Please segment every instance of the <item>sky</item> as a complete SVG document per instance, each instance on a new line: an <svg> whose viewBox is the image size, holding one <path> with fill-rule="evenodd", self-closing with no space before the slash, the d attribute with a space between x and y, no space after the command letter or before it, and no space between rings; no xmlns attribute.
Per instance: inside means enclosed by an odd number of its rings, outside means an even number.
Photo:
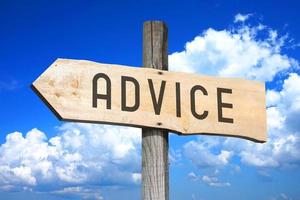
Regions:
<svg viewBox="0 0 300 200"><path fill-rule="evenodd" d="M169 57L169 70L225 77L235 77L263 81L266 85L268 141L262 144L236 138L197 135L185 137L170 133L169 151L170 169L170 199L175 200L253 199L272 200L300 199L300 88L300 20L299 16L300 2L291 0L281 1L238 0L182 1L123 1L119 0L101 1L30 1L0 0L0 183L0 200L37 199L57 200L68 199L103 199L108 200L127 199L138 200L141 195L141 129L116 126L60 122L30 88L30 84L58 58L84 59L98 62L136 66L142 66L142 34L143 22L150 20L162 20L167 24L169 31L168 51Z"/></svg>

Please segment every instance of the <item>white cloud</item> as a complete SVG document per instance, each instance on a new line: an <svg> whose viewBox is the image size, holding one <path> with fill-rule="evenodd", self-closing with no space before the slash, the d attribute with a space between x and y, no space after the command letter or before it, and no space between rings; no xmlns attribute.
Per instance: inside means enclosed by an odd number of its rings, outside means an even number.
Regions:
<svg viewBox="0 0 300 200"><path fill-rule="evenodd" d="M300 77L299 75L295 73L291 73L288 78L288 79L285 80L283 85L283 89L281 92L281 96L286 99L284 99L285 103L290 105L290 109L291 111L298 110L300 109L300 90L298 86L299 86L300 82Z"/></svg>
<svg viewBox="0 0 300 200"><path fill-rule="evenodd" d="M245 148L240 153L242 161L248 164L261 167L282 167L299 165L300 161L300 140L299 136L300 130L299 120L300 114L300 92L299 88L300 80L300 76L295 73L290 73L287 79L283 81L282 91L269 91L267 95L275 97L268 102L274 106L267 109L268 119L269 141L265 144L254 144L250 143L244 146Z"/></svg>
<svg viewBox="0 0 300 200"><path fill-rule="evenodd" d="M240 22L244 22L253 14L249 14L243 15L239 13L236 15L235 15L234 19L234 23Z"/></svg>
<svg viewBox="0 0 300 200"><path fill-rule="evenodd" d="M267 121L268 129L270 133L273 133L274 129L279 129L283 128L284 124L285 118L277 107L271 107L267 108Z"/></svg>
<svg viewBox="0 0 300 200"><path fill-rule="evenodd" d="M221 182L217 176L219 174L219 170L217 169L216 169L213 174L212 176L204 175L202 177L197 175L193 172L188 173L188 178L193 181L201 181L209 186L216 187L223 187L230 186L232 185L228 182Z"/></svg>
<svg viewBox="0 0 300 200"><path fill-rule="evenodd" d="M268 90L266 94L266 97L267 107L273 106L277 104L280 100L280 94L276 91L272 90Z"/></svg>
<svg viewBox="0 0 300 200"><path fill-rule="evenodd" d="M197 181L199 178L194 172L190 172L189 174L188 172L188 178L189 178L193 181Z"/></svg>
<svg viewBox="0 0 300 200"><path fill-rule="evenodd" d="M104 199L99 189L95 188L89 188L76 186L74 187L66 187L60 190L57 190L50 193L62 195L75 195L79 196L83 199L87 200L89 199L98 200L102 200Z"/></svg>
<svg viewBox="0 0 300 200"><path fill-rule="evenodd" d="M300 126L297 119L299 119L300 115L300 91L299 87L300 83L300 76L295 73L290 73L287 79L283 80L282 90L280 91L271 90L267 91L267 105L273 107L269 107L268 110L271 113L268 113L268 119L271 125L270 129L275 128L284 128L289 129L284 131L289 131L300 132Z"/></svg>
<svg viewBox="0 0 300 200"><path fill-rule="evenodd" d="M189 159L193 164L200 168L218 167L222 167L227 165L228 164L230 159L233 155L233 152L224 150L222 150L218 152L213 152L213 146L218 145L216 144L207 143L199 138L198 141L191 141L185 144L183 148L183 152L185 157Z"/></svg>
<svg viewBox="0 0 300 200"><path fill-rule="evenodd" d="M204 175L202 178L202 181L206 184L213 187L227 187L232 185L228 182L220 182L218 178L217 177Z"/></svg>
<svg viewBox="0 0 300 200"><path fill-rule="evenodd" d="M195 37L192 41L186 43L185 49L183 51L172 53L169 57L169 64L170 70L175 71L195 72L204 74L221 76L226 77L241 77L251 79L266 81L272 81L275 75L280 72L284 72L294 67L298 67L298 62L284 54L281 54L281 49L284 43L286 37L279 37L276 32L271 29L267 31L264 25L260 25L252 27L244 25L243 26L229 30L217 30L210 28L200 35ZM262 39L257 36L266 31L271 33L266 38Z"/></svg>
<svg viewBox="0 0 300 200"><path fill-rule="evenodd" d="M271 151L270 153L266 153L262 154L259 156L256 154L260 152L250 152L249 153L248 148L240 153L241 159L241 161L247 164L256 166L261 167L275 167L279 165L277 161L273 158L268 156L271 155Z"/></svg>
<svg viewBox="0 0 300 200"><path fill-rule="evenodd" d="M35 186L51 185L51 189L62 190L62 186L67 188L76 186L81 187L85 185L99 185L104 184L108 185L131 184L139 184L141 180L140 167L140 146L141 140L140 129L115 126L83 124L77 123L67 123L60 127L58 136L47 139L45 134L37 129L30 130L24 137L18 132L12 133L7 135L5 143L0 146L0 188L14 190L26 187L35 189Z"/></svg>
<svg viewBox="0 0 300 200"><path fill-rule="evenodd" d="M171 147L169 147L169 154L168 152L169 159L169 163L172 165L176 165L180 164L181 159L182 155L180 150L175 150Z"/></svg>
<svg viewBox="0 0 300 200"><path fill-rule="evenodd" d="M141 177L142 179L141 174L142 173L132 173L132 178L133 182L137 184L141 183Z"/></svg>

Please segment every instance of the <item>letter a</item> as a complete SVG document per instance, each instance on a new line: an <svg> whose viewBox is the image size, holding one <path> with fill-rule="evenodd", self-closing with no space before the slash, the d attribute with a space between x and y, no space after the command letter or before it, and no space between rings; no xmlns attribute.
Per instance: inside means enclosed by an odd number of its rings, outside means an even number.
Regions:
<svg viewBox="0 0 300 200"><path fill-rule="evenodd" d="M99 73L95 75L93 79L93 86L92 90L93 94L92 99L92 106L95 108L97 108L97 99L105 99L106 101L106 107L107 109L111 109L111 82L109 78L106 74L102 73ZM100 78L104 79L106 82L106 94L99 94L97 93L98 87L98 79L100 79Z"/></svg>

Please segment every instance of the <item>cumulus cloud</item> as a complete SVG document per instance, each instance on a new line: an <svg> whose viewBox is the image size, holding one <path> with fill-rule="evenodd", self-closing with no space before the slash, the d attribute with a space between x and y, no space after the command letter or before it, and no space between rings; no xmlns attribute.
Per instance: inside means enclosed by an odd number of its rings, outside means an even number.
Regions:
<svg viewBox="0 0 300 200"><path fill-rule="evenodd" d="M169 159L169 163L172 165L176 165L180 164L182 156L181 151L179 150L174 150L173 148L169 148L169 154L168 152Z"/></svg>
<svg viewBox="0 0 300 200"><path fill-rule="evenodd" d="M234 23L240 22L244 22L253 14L245 14L245 15L238 13L239 14L235 15L234 19Z"/></svg>
<svg viewBox="0 0 300 200"><path fill-rule="evenodd" d="M213 187L227 187L232 185L228 182L220 182L218 178L217 177L204 175L202 178L202 181L206 184Z"/></svg>
<svg viewBox="0 0 300 200"><path fill-rule="evenodd" d="M5 143L0 146L0 188L8 190L21 190L25 187L40 191L46 190L44 185L48 185L47 189L67 192L71 189L80 189L80 194L87 193L83 185L100 185L139 184L141 180L140 169L140 145L141 141L140 134L140 129L114 126L73 123L67 123L59 127L59 133L57 136L47 139L46 135L37 129L33 129L24 136L20 132L15 132L7 135Z"/></svg>
<svg viewBox="0 0 300 200"><path fill-rule="evenodd" d="M286 55L280 52L286 38L284 36L280 37L275 30L269 29L262 25L254 26L248 26L244 25L239 27L228 30L217 30L210 28L202 33L201 35L197 36L191 41L186 43L185 48L183 51L172 53L169 57L170 70L175 71L193 72L226 77L240 77L250 79L266 81L272 81L275 75L280 72L283 73L294 67L298 66L298 62L294 59L290 58ZM257 36L266 32L268 36L262 39Z"/></svg>
<svg viewBox="0 0 300 200"><path fill-rule="evenodd" d="M232 158L233 152L231 151L222 150L220 151L215 151L214 147L218 146L217 140L213 141L214 140L205 140L199 137L197 141L191 141L185 144L183 148L184 153L185 157L189 159L193 164L200 168L208 168L212 167L217 168L225 166L229 163L231 156Z"/></svg>
<svg viewBox="0 0 300 200"><path fill-rule="evenodd" d="M188 178L194 182L198 181L202 181L205 184L209 186L216 187L225 187L230 186L232 185L228 182L224 182L220 181L218 177L216 176L219 174L219 170L215 170L215 171L212 176L207 175L203 175L202 177L197 175L193 172L188 173Z"/></svg>
<svg viewBox="0 0 300 200"><path fill-rule="evenodd" d="M290 73L287 79L284 80L281 92L272 90L267 92L267 103L270 107L267 108L268 124L269 136L270 138L268 143L264 144L254 144L248 142L240 153L241 159L244 163L251 165L262 167L282 167L299 165L300 161L300 137L299 139L300 128L298 120L300 116L300 92L299 88L300 80L300 76L295 73Z"/></svg>
<svg viewBox="0 0 300 200"><path fill-rule="evenodd" d="M74 196L74 194L81 197L82 199L89 200L102 200L104 199L102 195L100 190L99 189L83 187L75 186L77 187L66 187L60 190L53 191L50 193L55 194L69 196Z"/></svg>

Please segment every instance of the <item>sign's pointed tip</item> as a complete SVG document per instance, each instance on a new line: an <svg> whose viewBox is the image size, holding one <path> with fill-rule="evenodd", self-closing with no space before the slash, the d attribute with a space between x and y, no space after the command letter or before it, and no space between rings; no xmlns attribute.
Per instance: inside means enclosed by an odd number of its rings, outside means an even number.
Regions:
<svg viewBox="0 0 300 200"><path fill-rule="evenodd" d="M35 80L30 86L31 88L37 95L47 106L55 115L59 120L60 120L64 119L62 117L56 110L47 100L42 94L39 90L37 85Z"/></svg>

